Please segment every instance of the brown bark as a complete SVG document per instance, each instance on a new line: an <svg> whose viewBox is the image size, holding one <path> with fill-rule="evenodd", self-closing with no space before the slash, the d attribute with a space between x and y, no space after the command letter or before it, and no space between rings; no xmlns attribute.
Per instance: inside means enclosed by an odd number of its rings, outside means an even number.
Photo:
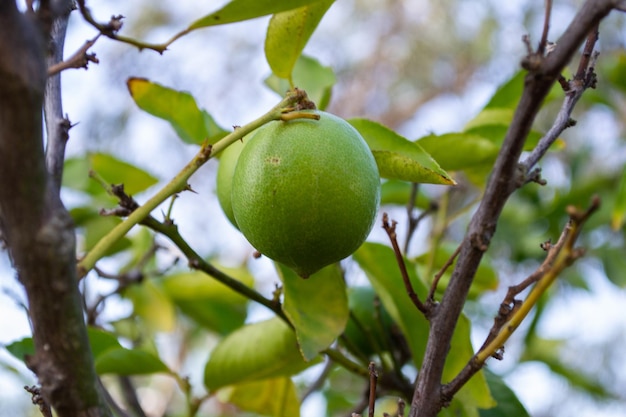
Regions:
<svg viewBox="0 0 626 417"><path fill-rule="evenodd" d="M42 109L46 77L44 33L32 12L26 14L20 13L13 1L2 1L0 5L0 228L19 280L24 285L27 295L36 353L27 359L28 366L37 374L44 399L61 416L105 416L110 415L101 400L84 322L75 264L75 238L72 220L60 201L57 185L47 170L43 148ZM49 6L49 2L40 2L42 8Z"/></svg>

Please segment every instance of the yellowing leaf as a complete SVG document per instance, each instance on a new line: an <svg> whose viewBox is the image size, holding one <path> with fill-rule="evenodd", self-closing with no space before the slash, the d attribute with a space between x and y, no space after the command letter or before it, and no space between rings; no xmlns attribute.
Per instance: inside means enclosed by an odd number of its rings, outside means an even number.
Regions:
<svg viewBox="0 0 626 417"><path fill-rule="evenodd" d="M611 227L615 230L619 230L624 224L626 217L626 170L624 170L621 177L612 212L611 219Z"/></svg>
<svg viewBox="0 0 626 417"><path fill-rule="evenodd" d="M267 380L238 384L224 390L224 394L219 395L220 400L226 401L236 406L241 410L263 415L274 417L298 417L300 414L300 405L295 386L290 378L276 378Z"/></svg>
<svg viewBox="0 0 626 417"><path fill-rule="evenodd" d="M169 297L151 280L146 280L139 285L135 285L128 287L123 295L133 301L134 313L142 318L147 325L152 329L165 332L170 331L174 328L176 319L174 307Z"/></svg>
<svg viewBox="0 0 626 417"><path fill-rule="evenodd" d="M296 374L315 363L315 361L305 362L298 348L295 332L280 318L276 317L271 319L247 325L238 329L222 340L211 353L209 360L205 366L204 382L207 389L214 390L230 385Z"/></svg>
<svg viewBox="0 0 626 417"><path fill-rule="evenodd" d="M193 96L186 92L177 91L142 78L130 78L127 82L127 86L132 97L137 105L143 110L155 116L168 121L182 140L187 143L200 144L204 142L213 143L228 133L220 128L206 111L199 109Z"/></svg>

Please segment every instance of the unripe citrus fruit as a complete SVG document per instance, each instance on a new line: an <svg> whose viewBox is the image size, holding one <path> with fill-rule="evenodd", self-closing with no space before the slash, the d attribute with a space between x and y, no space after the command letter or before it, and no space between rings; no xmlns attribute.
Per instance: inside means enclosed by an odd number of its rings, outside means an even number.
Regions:
<svg viewBox="0 0 626 417"><path fill-rule="evenodd" d="M233 226L238 227L235 220L232 208L231 196L232 182L233 176L237 161L245 143L247 143L251 135L244 137L244 141L238 141L233 143L224 150L219 157L219 162L216 180L216 192L219 203L224 213Z"/></svg>
<svg viewBox="0 0 626 417"><path fill-rule="evenodd" d="M243 149L235 168L231 193L233 213L238 227L251 244L264 255L291 268L302 277L306 277L325 266L349 256L363 243L373 226L380 198L380 179L376 163L367 145L359 133L348 122L331 114L319 111L320 120L304 119L271 122L258 129Z"/></svg>

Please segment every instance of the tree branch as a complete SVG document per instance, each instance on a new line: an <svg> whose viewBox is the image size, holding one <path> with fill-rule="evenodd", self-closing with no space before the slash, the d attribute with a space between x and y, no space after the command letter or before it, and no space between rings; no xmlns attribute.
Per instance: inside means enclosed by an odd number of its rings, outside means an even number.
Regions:
<svg viewBox="0 0 626 417"><path fill-rule="evenodd" d="M592 213L599 209L600 201L596 196L586 211L582 212L568 207L570 219L563 230L561 236L556 244L541 244L548 252L546 258L537 270L520 284L510 287L501 305L499 313L489 334L479 351L473 356L465 367L450 383L443 386L442 391L444 401L449 400L455 395L470 378L482 368L489 357L501 359L504 344L525 318L537 302L563 270L584 254L583 250L574 246L584 224ZM531 284L536 284L523 302L514 298Z"/></svg>
<svg viewBox="0 0 626 417"><path fill-rule="evenodd" d="M27 358L27 365L38 375L43 399L54 408L58 416L96 417L109 415L99 394L84 321L75 268L75 238L73 224L62 204L52 179L48 176L43 149L42 120L42 107L46 79L45 50L41 28L32 19L33 13L21 14L13 1L0 2L0 161L0 226L19 280L24 285L29 303L29 312L32 325L35 354Z"/></svg>
<svg viewBox="0 0 626 417"><path fill-rule="evenodd" d="M589 0L581 8L561 38L554 50L546 56L531 53L522 63L529 72L526 77L523 92L487 185L484 197L471 221L449 284L438 307L434 310L430 324L430 332L422 367L418 375L410 413L410 417L434 417L444 405L441 380L453 333L478 266L489 245L496 228L497 221L504 205L511 193L517 188L516 174L519 158L525 141L536 115L551 87L558 78L564 66L568 63L587 34L617 5L617 1L603 0Z"/></svg>
<svg viewBox="0 0 626 417"><path fill-rule="evenodd" d="M64 61L58 61L48 67L48 75L51 76L61 72L66 69L73 68L82 68L87 69L89 62L100 63L95 53L88 53L88 50L93 46L100 36L100 33L92 39L85 42L71 57Z"/></svg>
<svg viewBox="0 0 626 417"><path fill-rule="evenodd" d="M63 115L61 91L61 80L60 73L47 78L45 93L44 110L46 129L46 147L45 154L47 171L50 176L55 193L59 193L61 185L66 144L69 138L69 130L72 124ZM68 21L72 3L68 1L65 9L51 25L49 51L46 62L48 69L63 60L64 45Z"/></svg>

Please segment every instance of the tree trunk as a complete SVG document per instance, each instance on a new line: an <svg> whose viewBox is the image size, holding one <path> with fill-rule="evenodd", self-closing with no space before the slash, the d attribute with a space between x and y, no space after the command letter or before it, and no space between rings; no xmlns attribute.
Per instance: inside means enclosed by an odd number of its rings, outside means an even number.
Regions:
<svg viewBox="0 0 626 417"><path fill-rule="evenodd" d="M76 271L75 238L73 224L46 169L43 147L42 120L42 107L46 77L44 33L35 20L33 13L21 14L13 1L1 1L0 6L0 229L19 280L26 290L36 354L26 359L28 366L37 374L44 400L56 410L58 416L110 416L99 394L98 383L85 327Z"/></svg>

